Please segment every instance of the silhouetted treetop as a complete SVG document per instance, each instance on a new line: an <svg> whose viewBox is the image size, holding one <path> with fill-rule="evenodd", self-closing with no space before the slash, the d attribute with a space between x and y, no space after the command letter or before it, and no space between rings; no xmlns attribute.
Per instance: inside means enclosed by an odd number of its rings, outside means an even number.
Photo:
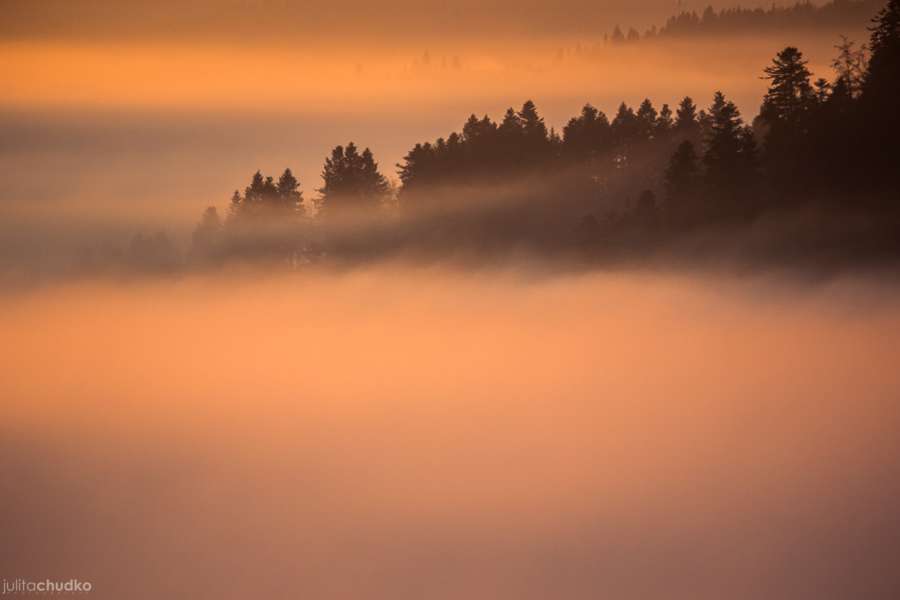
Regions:
<svg viewBox="0 0 900 600"><path fill-rule="evenodd" d="M324 215L336 214L350 210L370 210L380 207L391 189L387 179L380 173L370 148L365 148L361 154L354 143L350 142L346 147L338 145L333 149L330 157L326 158L322 173L323 187L318 190L321 195L318 204Z"/></svg>
<svg viewBox="0 0 900 600"><path fill-rule="evenodd" d="M771 82L763 101L760 116L768 122L783 121L794 121L811 109L815 101L814 92L810 82L811 74L801 53L796 47L786 47L773 60L773 64L764 69L764 78Z"/></svg>
<svg viewBox="0 0 900 600"><path fill-rule="evenodd" d="M589 104L585 104L579 117L573 117L563 129L562 144L563 153L566 157L576 160L581 160L593 157L610 145L611 137L611 126L605 114Z"/></svg>
<svg viewBox="0 0 900 600"><path fill-rule="evenodd" d="M733 102L727 100L722 92L716 92L709 110L710 120L709 132L705 141L706 145L703 161L706 168L706 183L721 192L748 182L752 175L752 169L755 165L755 143L752 132L749 128L745 128L739 111Z"/></svg>
<svg viewBox="0 0 900 600"><path fill-rule="evenodd" d="M230 201L229 219L245 222L252 219L294 217L303 215L302 194L299 190L300 185L298 180L294 177L290 169L286 169L276 183L271 176L264 176L259 170L252 176L250 184L245 187L243 195L236 189Z"/></svg>
<svg viewBox="0 0 900 600"><path fill-rule="evenodd" d="M863 94L880 103L897 102L900 91L900 0L889 0L873 21L871 28L871 38L869 46L871 57L864 79L863 88Z"/></svg>

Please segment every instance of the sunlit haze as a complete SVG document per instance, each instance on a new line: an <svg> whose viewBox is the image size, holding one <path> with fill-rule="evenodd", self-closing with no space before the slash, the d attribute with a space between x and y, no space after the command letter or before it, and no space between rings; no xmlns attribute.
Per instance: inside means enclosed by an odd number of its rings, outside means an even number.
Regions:
<svg viewBox="0 0 900 600"><path fill-rule="evenodd" d="M663 0L389 2L5 0L0 12L0 595L111 599L506 600L895 600L900 597L900 370L900 227L896 175L900 170L900 0L842 0L812 3Z"/></svg>

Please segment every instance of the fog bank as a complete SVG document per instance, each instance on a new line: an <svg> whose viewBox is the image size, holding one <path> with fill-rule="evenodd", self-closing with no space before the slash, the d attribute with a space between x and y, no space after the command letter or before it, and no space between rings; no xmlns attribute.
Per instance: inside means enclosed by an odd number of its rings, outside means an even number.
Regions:
<svg viewBox="0 0 900 600"><path fill-rule="evenodd" d="M842 278L812 286L761 278L739 279L627 273L545 277L522 271L469 272L386 266L337 274L319 270L300 277L192 277L174 281L56 286L0 297L0 391L5 407L0 434L2 556L5 577L89 579L96 598L220 597L397 598L666 598L806 599L893 598L896 590L900 437L900 377L894 368L900 319L894 286Z"/></svg>

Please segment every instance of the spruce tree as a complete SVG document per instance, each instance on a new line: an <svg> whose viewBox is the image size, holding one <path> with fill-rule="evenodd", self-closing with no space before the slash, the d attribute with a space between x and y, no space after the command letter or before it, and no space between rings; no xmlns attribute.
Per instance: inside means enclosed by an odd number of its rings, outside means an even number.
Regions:
<svg viewBox="0 0 900 600"><path fill-rule="evenodd" d="M762 78L771 82L763 101L760 116L772 126L781 121L793 125L812 108L815 102L815 96L810 81L811 74L801 53L796 47L787 47L776 55L771 66L764 68L765 76Z"/></svg>
<svg viewBox="0 0 900 600"><path fill-rule="evenodd" d="M649 98L645 98L639 107L636 115L637 119L639 135L641 139L651 139L655 131L658 114Z"/></svg>
<svg viewBox="0 0 900 600"><path fill-rule="evenodd" d="M658 137L664 137L670 133L674 126L674 122L672 112L668 104L663 104L655 124L655 135Z"/></svg>
<svg viewBox="0 0 900 600"><path fill-rule="evenodd" d="M709 110L710 124L703 161L706 168L706 180L710 186L720 192L731 189L740 182L741 159L743 123L738 110L734 103L727 100L722 92L716 92Z"/></svg>
<svg viewBox="0 0 900 600"><path fill-rule="evenodd" d="M616 115L611 124L611 129L615 142L620 145L627 144L635 140L638 135L640 130L637 118L633 110L626 103L622 102L619 107Z"/></svg>
<svg viewBox="0 0 900 600"><path fill-rule="evenodd" d="M381 206L391 188L386 179L379 171L371 151L367 148L360 154L355 144L351 141L346 147L336 146L325 162L322 173L323 187L318 190L321 195L318 203L324 215L330 216L356 210L370 211Z"/></svg>
<svg viewBox="0 0 900 600"><path fill-rule="evenodd" d="M286 168L276 184L277 194L279 202L278 207L281 211L289 214L303 211L302 200L302 193L299 189L300 185L298 180L294 176L290 168Z"/></svg>
<svg viewBox="0 0 900 600"><path fill-rule="evenodd" d="M540 162L548 157L550 149L548 130L544 121L539 115L535 105L532 101L528 100L523 105L521 109L517 114L521 126L523 147L523 157L526 162Z"/></svg>
<svg viewBox="0 0 900 600"><path fill-rule="evenodd" d="M888 0L886 5L873 20L873 24L870 28L871 33L870 44L871 56L863 85L863 93L884 106L890 103L896 104L900 95L900 0Z"/></svg>
<svg viewBox="0 0 900 600"><path fill-rule="evenodd" d="M668 202L672 203L680 201L695 192L699 174L698 158L693 145L690 141L685 141L680 144L670 160L668 167L665 172L665 186Z"/></svg>
<svg viewBox="0 0 900 600"><path fill-rule="evenodd" d="M897 108L900 101L900 0L889 0L872 22L870 44L871 56L862 86L861 101L861 119L862 147L859 155L865 162L863 166L872 184L885 189L892 200L896 202L896 183L897 173L900 169L900 112Z"/></svg>
<svg viewBox="0 0 900 600"><path fill-rule="evenodd" d="M674 128L681 135L687 137L692 137L699 132L699 126L696 106L691 97L685 97L679 104L676 113Z"/></svg>

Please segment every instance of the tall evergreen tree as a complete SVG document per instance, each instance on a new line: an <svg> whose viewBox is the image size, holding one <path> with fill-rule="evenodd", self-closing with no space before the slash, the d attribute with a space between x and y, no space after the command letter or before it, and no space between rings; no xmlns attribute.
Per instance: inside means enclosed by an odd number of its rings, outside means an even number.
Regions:
<svg viewBox="0 0 900 600"><path fill-rule="evenodd" d="M698 158L692 143L686 140L680 144L673 155L665 172L665 187L667 195L667 201L672 204L682 201L696 192L699 175Z"/></svg>
<svg viewBox="0 0 900 600"><path fill-rule="evenodd" d="M787 47L776 55L771 66L764 68L765 78L771 82L764 99L760 114L761 118L771 125L780 121L794 124L813 107L816 99L810 81L811 74L800 51L794 47Z"/></svg>
<svg viewBox="0 0 900 600"><path fill-rule="evenodd" d="M811 152L809 136L815 111L819 105L815 90L810 82L811 74L801 53L796 47L787 47L777 54L770 66L764 69L764 79L769 80L770 84L764 99L756 125L757 129L764 135L766 154L766 168L774 188L783 194L783 199L794 198L804 182L808 180L811 164L808 158Z"/></svg>
<svg viewBox="0 0 900 600"><path fill-rule="evenodd" d="M656 123L658 116L657 112L649 98L645 98L639 107L636 115L637 119L639 135L640 139L651 139L655 133Z"/></svg>
<svg viewBox="0 0 900 600"><path fill-rule="evenodd" d="M243 221L271 215L273 211L281 205L278 189L272 177L265 177L258 171L252 176L250 184L246 186L242 196L236 192L232 199L231 216Z"/></svg>
<svg viewBox="0 0 900 600"><path fill-rule="evenodd" d="M861 153L870 166L868 170L873 184L879 187L885 187L896 195L896 179L900 164L900 152L897 147L900 142L900 112L897 108L900 97L900 0L889 0L872 22L870 43L871 56L862 86L861 107L865 121L861 127L865 145Z"/></svg>
<svg viewBox="0 0 900 600"><path fill-rule="evenodd" d="M299 189L300 185L299 181L295 178L290 168L286 168L280 177L276 185L280 205L279 209L286 213L299 213L303 211L302 198L302 193Z"/></svg>
<svg viewBox="0 0 900 600"><path fill-rule="evenodd" d="M706 142L706 149L703 159L706 170L705 180L713 193L722 201L733 199L744 191L752 175L752 158L747 153L752 150L754 144L751 131L745 128L737 107L720 92L716 92L713 102L709 109L710 121L710 129Z"/></svg>
<svg viewBox="0 0 900 600"><path fill-rule="evenodd" d="M668 104L663 104L655 124L655 135L658 137L664 137L670 133L674 126L673 114Z"/></svg>
<svg viewBox="0 0 900 600"><path fill-rule="evenodd" d="M634 112L626 103L622 102L619 107L615 116L611 124L611 129L614 139L617 144L626 144L632 142L639 134L640 129L637 117Z"/></svg>
<svg viewBox="0 0 900 600"><path fill-rule="evenodd" d="M900 97L900 0L888 0L886 5L873 20L873 24L870 29L871 33L870 44L871 57L868 66L868 70L865 76L863 87L864 94L886 105L890 102L896 103Z"/></svg>
<svg viewBox="0 0 900 600"><path fill-rule="evenodd" d="M578 160L587 159L608 149L610 142L610 124L605 114L589 104L585 104L579 116L570 120L563 130L562 149L564 156Z"/></svg>
<svg viewBox="0 0 900 600"><path fill-rule="evenodd" d="M323 187L318 190L321 195L319 205L324 215L329 216L348 212L352 210L365 210L370 211L381 206L390 189L389 183L379 170L371 152L367 147L361 154L354 143L350 142L346 147L338 146L334 148L330 157L326 158L322 173Z"/></svg>
<svg viewBox="0 0 900 600"><path fill-rule="evenodd" d="M699 132L699 126L696 106L691 97L685 97L679 104L676 113L675 126L675 130L680 134L687 137L691 137L695 135Z"/></svg>
<svg viewBox="0 0 900 600"><path fill-rule="evenodd" d="M498 144L493 162L504 171L521 163L525 149L523 145L525 138L524 124L521 118L513 109L509 108L497 129Z"/></svg>
<svg viewBox="0 0 900 600"><path fill-rule="evenodd" d="M235 190L231 198L229 206L229 210L228 219L230 220L238 218L241 212L242 207L243 203L243 198L238 190Z"/></svg>
<svg viewBox="0 0 900 600"><path fill-rule="evenodd" d="M509 140L517 140L522 136L524 127L521 119L517 113L512 108L508 108L503 119L498 127L498 132L502 138Z"/></svg>
<svg viewBox="0 0 900 600"><path fill-rule="evenodd" d="M836 46L838 54L831 64L837 76L837 83L841 83L849 97L855 99L861 94L867 70L867 50L865 46L857 48L855 43L842 35L842 42Z"/></svg>
<svg viewBox="0 0 900 600"><path fill-rule="evenodd" d="M529 99L523 105L517 115L521 126L524 159L528 162L535 162L547 159L549 155L550 147L548 131L543 119L539 116L535 104Z"/></svg>

